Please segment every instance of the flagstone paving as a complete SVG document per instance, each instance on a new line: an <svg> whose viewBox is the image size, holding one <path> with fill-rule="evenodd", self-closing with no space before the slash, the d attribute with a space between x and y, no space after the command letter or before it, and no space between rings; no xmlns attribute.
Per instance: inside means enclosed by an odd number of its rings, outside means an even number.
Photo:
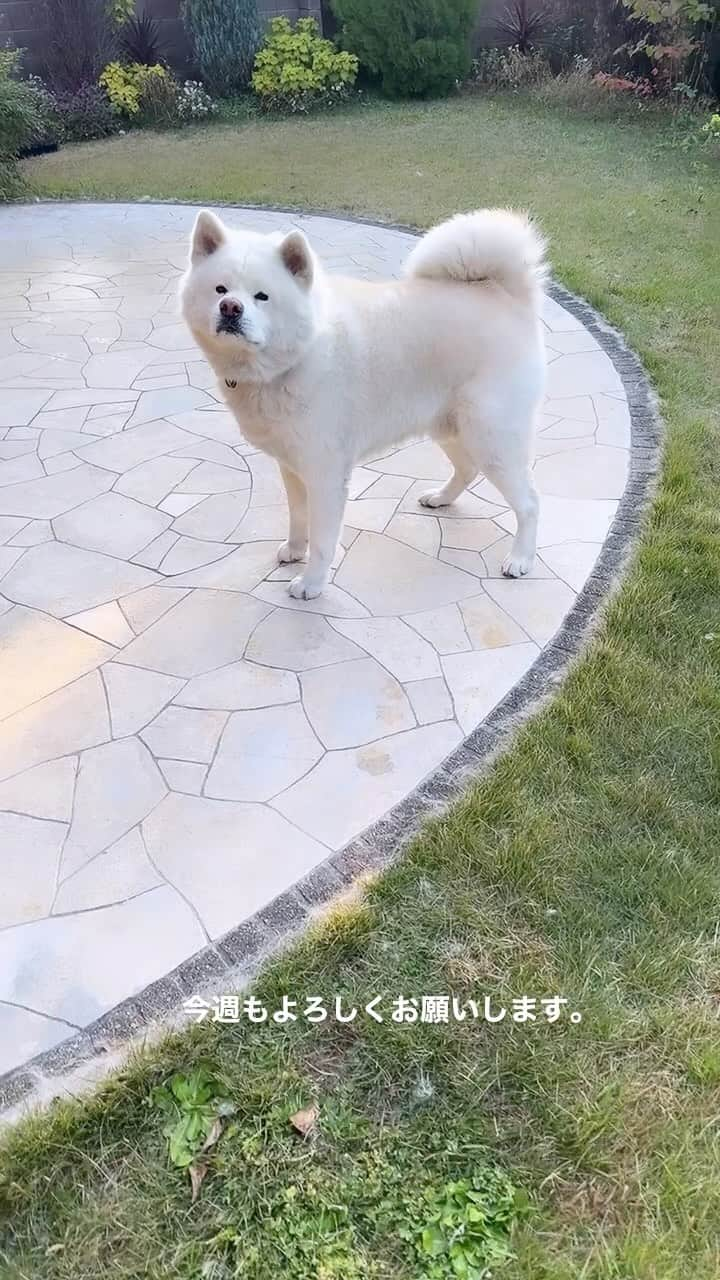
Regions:
<svg viewBox="0 0 720 1280"><path fill-rule="evenodd" d="M332 585L321 599L304 603L286 594L292 567L276 565L276 546L286 535L285 501L275 464L245 443L178 315L175 297L194 209L140 204L12 207L0 211L0 872L0 1072L50 1048L235 926L350 840L420 783L517 682L557 630L592 568L627 480L630 421L621 382L609 358L576 318L550 299L545 308L549 387L539 426L535 477L542 496L538 561L528 580L505 581L500 568L515 522L499 494L482 478L452 508L439 512L420 507L417 496L449 471L444 454L427 442L412 443L356 468ZM262 231L302 225L330 269L367 277L397 275L413 238L406 233L331 219L237 209L227 219Z"/></svg>

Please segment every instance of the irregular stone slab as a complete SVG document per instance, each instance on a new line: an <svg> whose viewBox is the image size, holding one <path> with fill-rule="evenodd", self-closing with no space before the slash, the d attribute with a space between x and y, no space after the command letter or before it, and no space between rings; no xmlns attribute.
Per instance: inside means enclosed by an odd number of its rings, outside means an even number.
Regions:
<svg viewBox="0 0 720 1280"><path fill-rule="evenodd" d="M183 575L205 565L219 561L232 554L231 548L222 542L202 541L196 538L180 536L162 560L162 572L168 575Z"/></svg>
<svg viewBox="0 0 720 1280"><path fill-rule="evenodd" d="M529 637L520 625L491 598L487 595L483 594L463 602L460 607L467 634L474 649L494 648L526 641Z"/></svg>
<svg viewBox="0 0 720 1280"><path fill-rule="evenodd" d="M403 621L395 618L354 620L334 619L331 626L370 654L400 681L413 680L432 677L441 674L437 653L431 644L422 638Z"/></svg>
<svg viewBox="0 0 720 1280"><path fill-rule="evenodd" d="M0 779L4 779L36 765L101 743L110 737L110 727L102 681L98 673L94 672L12 715L0 723Z"/></svg>
<svg viewBox="0 0 720 1280"><path fill-rule="evenodd" d="M0 461L0 488L10 485L32 481L38 477L44 477L46 473L36 454L32 453L6 461Z"/></svg>
<svg viewBox="0 0 720 1280"><path fill-rule="evenodd" d="M463 737L456 724L447 722L411 730L365 746L326 754L309 774L272 801L272 805L304 831L334 849L339 849L400 800L449 754Z"/></svg>
<svg viewBox="0 0 720 1280"><path fill-rule="evenodd" d="M67 829L65 824L46 821L18 814L0 812L0 848L2 852L2 867L3 889L0 899L0 929L41 918L48 913L52 904L58 860Z"/></svg>
<svg viewBox="0 0 720 1280"><path fill-rule="evenodd" d="M130 388L135 379L150 362L152 354L146 347L139 347L131 351L118 351L92 355L85 364L84 375L88 387L101 389L105 391L111 388L124 389Z"/></svg>
<svg viewBox="0 0 720 1280"><path fill-rule="evenodd" d="M299 699L300 693L297 677L290 672L257 665L244 659L192 679L174 699L177 704L188 707L211 708L222 710L256 709L295 701Z"/></svg>
<svg viewBox="0 0 720 1280"><path fill-rule="evenodd" d="M211 937L216 938L262 907L288 885L301 877L327 856L327 850L264 805L236 803L171 794L143 825L146 844L151 857L161 871L196 907ZM203 850L202 858L197 857L198 848Z"/></svg>
<svg viewBox="0 0 720 1280"><path fill-rule="evenodd" d="M207 771L207 765L172 759L158 759L158 764L170 789L188 794L197 795L201 794Z"/></svg>
<svg viewBox="0 0 720 1280"><path fill-rule="evenodd" d="M192 436L167 422L159 421L128 428L119 434L88 445L81 452L82 458L87 462L116 473L124 473L146 462L192 441Z"/></svg>
<svg viewBox="0 0 720 1280"><path fill-rule="evenodd" d="M451 655L443 658L442 663L446 680L453 698L457 719L466 735L483 720L493 708L516 683L533 662L539 651L537 645L527 642L498 648Z"/></svg>
<svg viewBox="0 0 720 1280"><path fill-rule="evenodd" d="M21 517L8 517L0 516L0 543L5 543L15 538L27 527L27 522Z"/></svg>
<svg viewBox="0 0 720 1280"><path fill-rule="evenodd" d="M195 538L221 541L227 538L239 524L247 505L247 494L228 493L213 495L194 505L191 510L175 520L173 527L175 531Z"/></svg>
<svg viewBox="0 0 720 1280"><path fill-rule="evenodd" d="M60 617L84 611L149 585L157 580L156 574L141 567L128 564L119 559L56 542L49 542L27 550L20 565L10 571L3 581L3 593L18 603L41 609Z"/></svg>
<svg viewBox="0 0 720 1280"><path fill-rule="evenodd" d="M142 632L188 594L185 590L163 584L145 588L122 598L121 609L136 633Z"/></svg>
<svg viewBox="0 0 720 1280"><path fill-rule="evenodd" d="M134 633L128 624L118 604L114 601L107 604L68 617L67 621L78 628L102 639L116 647L121 647L134 639Z"/></svg>
<svg viewBox="0 0 720 1280"><path fill-rule="evenodd" d="M48 390L36 389L5 389L0 400L0 428L19 427L28 425L47 402L51 394Z"/></svg>
<svg viewBox="0 0 720 1280"><path fill-rule="evenodd" d="M409 681L405 685L405 690L419 724L423 725L453 718L454 710L451 698L445 682L441 677Z"/></svg>
<svg viewBox="0 0 720 1280"><path fill-rule="evenodd" d="M9 716L91 671L112 655L113 651L110 647L45 614L16 605L4 612L0 618L0 719Z"/></svg>
<svg viewBox="0 0 720 1280"><path fill-rule="evenodd" d="M513 592L510 588L515 585L510 579L488 580L487 589L492 598L511 616L528 635L540 645L546 644L555 633L575 600L575 593L565 583L556 580L543 582L530 581L523 584L526 589L521 592Z"/></svg>
<svg viewBox="0 0 720 1280"><path fill-rule="evenodd" d="M248 471L211 462L200 462L177 487L177 493L206 495L226 493L250 488L250 475Z"/></svg>
<svg viewBox="0 0 720 1280"><path fill-rule="evenodd" d="M83 752L80 758L75 794L73 819L63 852L61 878L65 879L101 850L113 843L149 814L166 793L165 784L147 748L136 738L123 739Z"/></svg>
<svg viewBox="0 0 720 1280"><path fill-rule="evenodd" d="M22 521L23 527L12 539L12 545L23 546L33 546L52 539L53 535L52 526L49 521L41 520L34 520L29 523Z"/></svg>
<svg viewBox="0 0 720 1280"><path fill-rule="evenodd" d="M414 727L415 719L401 685L371 657L328 668L304 672L300 677L305 709L313 727L327 749L337 749L360 745Z"/></svg>
<svg viewBox="0 0 720 1280"><path fill-rule="evenodd" d="M159 456L139 464L120 477L115 486L117 492L152 506L161 502L188 473L195 464L190 460L172 456Z"/></svg>
<svg viewBox="0 0 720 1280"><path fill-rule="evenodd" d="M38 818L69 823L72 815L72 804L77 763L76 757L68 756L29 769L0 784L0 810L8 810Z"/></svg>
<svg viewBox="0 0 720 1280"><path fill-rule="evenodd" d="M269 799L305 773L322 756L322 747L312 730L302 707L296 703L286 705L232 713L205 785L205 795L223 799L263 801Z"/></svg>
<svg viewBox="0 0 720 1280"><path fill-rule="evenodd" d="M308 614L275 611L263 620L254 632L248 645L246 657L251 661L270 667L284 668L293 671L302 671L365 656L360 649L348 639L342 637L325 619Z"/></svg>
<svg viewBox="0 0 720 1280"><path fill-rule="evenodd" d="M167 530L140 552L133 557L133 562L148 568L161 570L164 559L178 540L179 535Z"/></svg>
<svg viewBox="0 0 720 1280"><path fill-rule="evenodd" d="M143 391L138 399L135 411L129 425L133 428L144 423L163 418L168 418L175 414L209 406L212 402L205 392L189 386L168 388Z"/></svg>
<svg viewBox="0 0 720 1280"><path fill-rule="evenodd" d="M112 487L114 477L105 470L82 463L70 471L2 488L0 492L0 513L8 515L20 515L30 518L52 519L59 516L93 497L105 492Z"/></svg>
<svg viewBox="0 0 720 1280"><path fill-rule="evenodd" d="M93 499L57 519L54 525L56 537L60 540L89 550L124 559L130 558L168 528L172 518L118 493L110 492Z"/></svg>
<svg viewBox="0 0 720 1280"><path fill-rule="evenodd" d="M123 903L91 911L39 921L0 934L0 997L44 1011L51 1017L64 1019L83 1027L123 1000L164 975L204 945L206 938L191 908L169 887L161 886ZM99 960L98 939L102 940L102 964Z"/></svg>
<svg viewBox="0 0 720 1280"><path fill-rule="evenodd" d="M38 449L38 456L42 459L50 459L68 452L76 448L85 446L88 442L88 437L79 431L65 430L53 430L42 433Z"/></svg>
<svg viewBox="0 0 720 1280"><path fill-rule="evenodd" d="M0 998L0 1074L9 1071L20 1063L25 1062L39 1053L49 1050L72 1033L72 1027L66 1023L53 1020L27 1009L5 1003Z"/></svg>
<svg viewBox="0 0 720 1280"><path fill-rule="evenodd" d="M134 734L151 722L158 713L182 687L182 681L172 677L111 661L102 669L110 710L112 737L119 738Z"/></svg>
<svg viewBox="0 0 720 1280"><path fill-rule="evenodd" d="M393 540L364 532L352 544L335 576L335 585L345 589L376 616L396 616L459 601L478 592L474 578L455 568L437 561Z"/></svg>
<svg viewBox="0 0 720 1280"><path fill-rule="evenodd" d="M597 542L572 541L552 547L543 547L542 558L554 574L567 583L573 591L579 592L585 583L599 554L602 544Z"/></svg>
<svg viewBox="0 0 720 1280"><path fill-rule="evenodd" d="M203 567L181 574L174 580L176 585L209 588L228 591L249 592L259 585L276 564L277 542L254 542L234 549L226 547L227 553L222 559Z"/></svg>
<svg viewBox="0 0 720 1280"><path fill-rule="evenodd" d="M249 596L238 593L196 590L176 605L132 643L123 653L123 662L178 676L192 677L241 658L249 637L257 624L269 611L267 606Z"/></svg>
<svg viewBox="0 0 720 1280"><path fill-rule="evenodd" d="M181 706L167 706L139 735L156 757L171 757L178 760L208 764L212 759L227 718L227 713L219 710L198 709Z"/></svg>
<svg viewBox="0 0 720 1280"><path fill-rule="evenodd" d="M147 856L139 828L135 828L64 881L60 887L53 909L55 913L62 913L89 910L129 899L163 883Z"/></svg>
<svg viewBox="0 0 720 1280"><path fill-rule="evenodd" d="M535 477L540 493L569 498L612 499L619 498L624 490L627 471L627 460L623 451L613 447L592 444L585 448L562 452L538 460L535 466Z"/></svg>
<svg viewBox="0 0 720 1280"><path fill-rule="evenodd" d="M387 534L427 555L433 556L437 555L440 545L440 529L437 519L423 515L408 512L395 514L387 527Z"/></svg>

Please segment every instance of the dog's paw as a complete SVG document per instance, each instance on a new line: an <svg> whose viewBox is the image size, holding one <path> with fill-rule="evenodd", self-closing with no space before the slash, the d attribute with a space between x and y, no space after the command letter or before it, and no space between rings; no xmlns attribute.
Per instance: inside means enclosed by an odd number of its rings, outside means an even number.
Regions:
<svg viewBox="0 0 720 1280"><path fill-rule="evenodd" d="M306 553L306 547L295 544L285 541L278 546L277 555L277 560L279 564L292 563L304 560Z"/></svg>
<svg viewBox="0 0 720 1280"><path fill-rule="evenodd" d="M449 505L442 489L427 491L418 496L418 503L424 507L433 508Z"/></svg>
<svg viewBox="0 0 720 1280"><path fill-rule="evenodd" d="M305 575L298 575L289 584L289 593L293 598L307 600L313 599L320 595L323 589L324 583L310 579Z"/></svg>
<svg viewBox="0 0 720 1280"><path fill-rule="evenodd" d="M505 578L519 578L526 575L532 568L534 557L530 556L517 556L512 554L505 559L502 565L502 573Z"/></svg>

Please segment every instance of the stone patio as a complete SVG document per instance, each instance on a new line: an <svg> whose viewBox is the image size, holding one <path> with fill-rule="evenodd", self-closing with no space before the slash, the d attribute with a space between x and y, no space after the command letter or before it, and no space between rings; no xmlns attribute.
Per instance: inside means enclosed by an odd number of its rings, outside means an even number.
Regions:
<svg viewBox="0 0 720 1280"><path fill-rule="evenodd" d="M356 469L331 588L307 604L287 596L291 566L277 567L274 550L286 533L286 503L274 462L244 443L178 316L175 295L194 208L142 204L13 206L0 211L0 981L0 1073L55 1045L249 917L401 800L473 730L526 671L560 626L592 568L627 480L630 419L619 374L594 337L552 299L546 305L549 389L539 427L535 476L542 498L538 561L528 580L506 581L499 570L515 522L496 490L483 479L453 507L436 513L418 506L417 495L449 471L444 454L427 442L411 444ZM302 226L330 269L367 277L397 275L413 237L397 231L330 219L237 209L227 219L263 230Z"/></svg>

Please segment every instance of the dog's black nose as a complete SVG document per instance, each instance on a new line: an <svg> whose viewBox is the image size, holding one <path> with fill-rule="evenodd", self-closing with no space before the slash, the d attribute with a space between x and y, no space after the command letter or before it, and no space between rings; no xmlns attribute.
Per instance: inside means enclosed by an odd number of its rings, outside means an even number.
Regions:
<svg viewBox="0 0 720 1280"><path fill-rule="evenodd" d="M239 319L242 315L244 309L242 304L233 299L223 298L220 304L220 311L223 317L228 318L235 318Z"/></svg>

